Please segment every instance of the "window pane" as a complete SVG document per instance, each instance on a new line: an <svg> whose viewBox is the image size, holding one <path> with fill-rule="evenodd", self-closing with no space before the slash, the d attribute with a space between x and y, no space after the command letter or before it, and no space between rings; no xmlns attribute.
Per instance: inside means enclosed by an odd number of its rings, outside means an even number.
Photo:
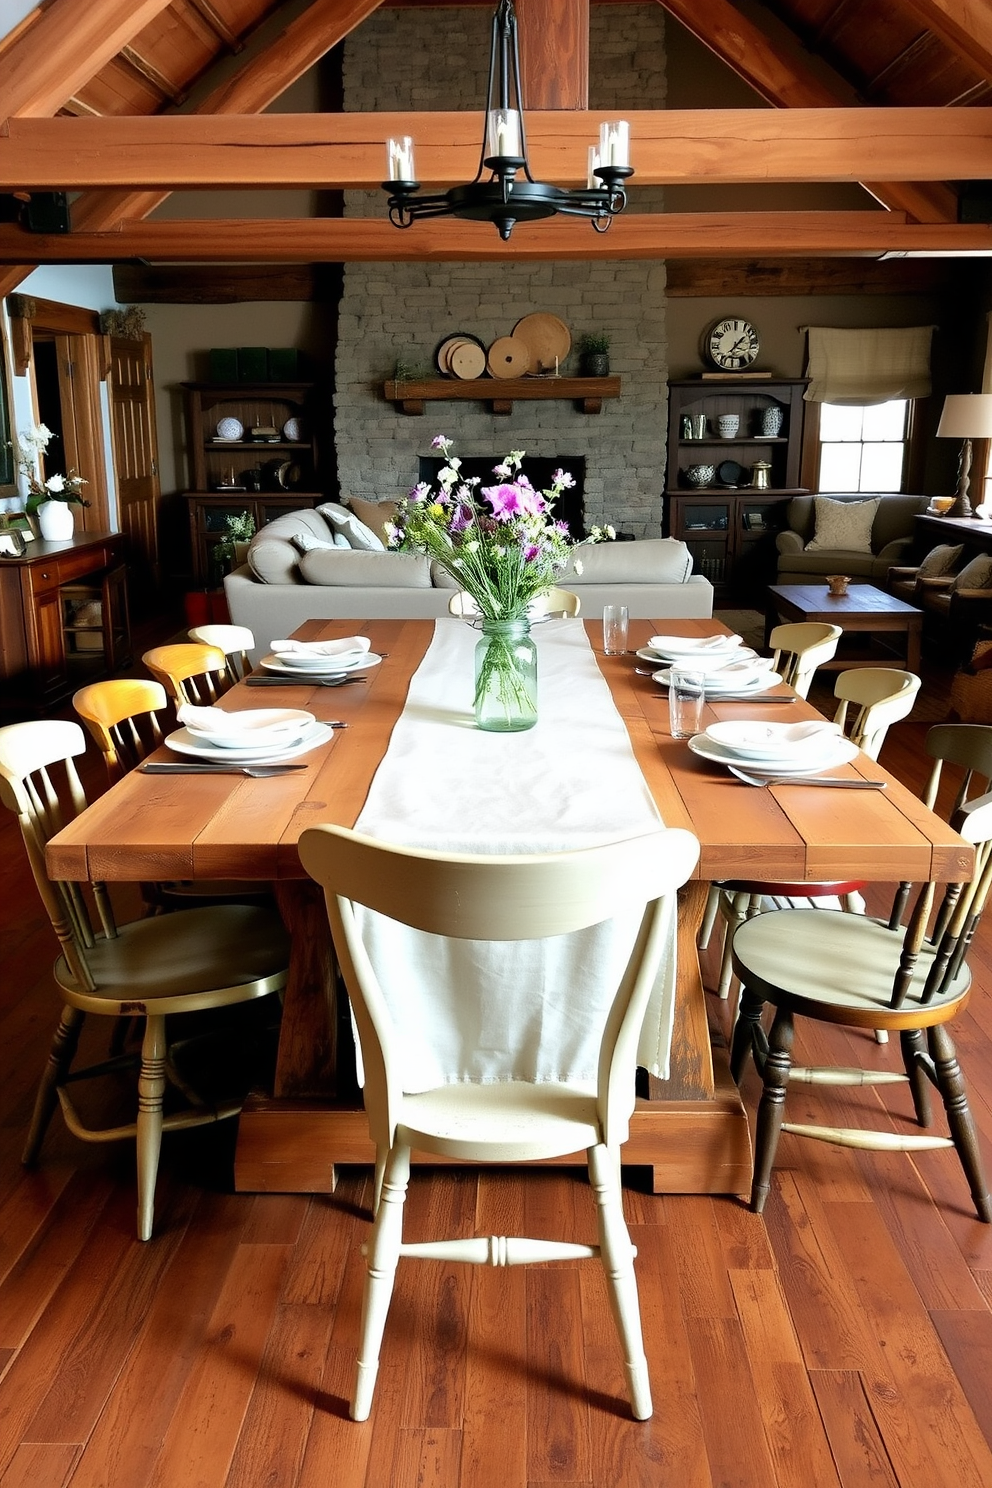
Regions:
<svg viewBox="0 0 992 1488"><path fill-rule="evenodd" d="M861 406L844 406L825 403L820 406L820 439L825 442L860 440L862 436L862 422L864 410Z"/></svg>
<svg viewBox="0 0 992 1488"><path fill-rule="evenodd" d="M903 444L867 444L863 446L860 485L858 489L866 491L898 492L901 487L903 456Z"/></svg>
<svg viewBox="0 0 992 1488"><path fill-rule="evenodd" d="M819 489L823 491L853 492L861 489L859 482L861 458L861 444L833 444L821 446Z"/></svg>
<svg viewBox="0 0 992 1488"><path fill-rule="evenodd" d="M907 400L893 400L882 404L875 405L864 408L863 437L866 441L893 440L901 440L905 437Z"/></svg>

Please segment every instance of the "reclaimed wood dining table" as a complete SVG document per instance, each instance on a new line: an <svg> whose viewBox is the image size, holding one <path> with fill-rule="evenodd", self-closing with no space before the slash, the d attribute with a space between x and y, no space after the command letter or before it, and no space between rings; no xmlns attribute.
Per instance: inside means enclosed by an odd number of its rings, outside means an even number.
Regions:
<svg viewBox="0 0 992 1488"><path fill-rule="evenodd" d="M222 774L170 776L131 772L49 842L48 869L59 880L96 882L237 878L271 882L292 939L290 978L286 988L273 1089L251 1094L240 1117L234 1181L241 1191L322 1192L334 1187L336 1165L374 1162L357 1085L346 1003L338 988L322 895L302 870L296 845L303 830L322 821L354 826L437 624L464 623L445 620L364 621L359 628L386 659L355 684L329 689L303 681L257 691L240 683L223 697L222 707L293 706L348 724L306 758L308 768L265 780ZM586 621L587 636L664 824L690 829L701 842L696 877L680 892L675 1020L668 1078L646 1077L623 1152L623 1162L648 1167L655 1192L744 1193L751 1184L751 1150L747 1119L719 1039L711 1036L695 943L710 880L738 876L771 880L964 881L972 868L972 849L893 777L862 754L843 772L887 781L885 790L844 792L788 785L754 789L670 736L665 692L633 656L657 630L700 638L725 631L717 620L632 621L627 655L603 655L600 621ZM797 721L819 715L802 699L787 708L754 700L706 703L704 725L731 717ZM355 622L311 620L294 633L303 640L334 639L355 631Z"/></svg>

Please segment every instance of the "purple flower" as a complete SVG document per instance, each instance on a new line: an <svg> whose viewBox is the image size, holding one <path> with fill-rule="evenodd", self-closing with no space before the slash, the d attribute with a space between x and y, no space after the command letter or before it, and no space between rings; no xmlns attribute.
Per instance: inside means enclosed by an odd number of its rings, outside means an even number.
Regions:
<svg viewBox="0 0 992 1488"><path fill-rule="evenodd" d="M416 484L409 493L408 499L413 502L418 503L426 501L431 495L430 485L423 481Z"/></svg>
<svg viewBox="0 0 992 1488"><path fill-rule="evenodd" d="M460 502L454 512L449 523L449 533L459 533L468 529L472 524L474 513L472 506Z"/></svg>
<svg viewBox="0 0 992 1488"><path fill-rule="evenodd" d="M575 478L571 474L560 469L554 471L553 480L553 484L560 489L569 489L575 486Z"/></svg>
<svg viewBox="0 0 992 1488"><path fill-rule="evenodd" d="M526 564L533 563L541 554L541 549L539 545L531 543L524 545L522 552L524 561Z"/></svg>
<svg viewBox="0 0 992 1488"><path fill-rule="evenodd" d="M482 487L482 494L490 503L497 521L507 522L517 517L541 514L545 508L543 500L528 482L522 479L509 483L504 483L494 487Z"/></svg>

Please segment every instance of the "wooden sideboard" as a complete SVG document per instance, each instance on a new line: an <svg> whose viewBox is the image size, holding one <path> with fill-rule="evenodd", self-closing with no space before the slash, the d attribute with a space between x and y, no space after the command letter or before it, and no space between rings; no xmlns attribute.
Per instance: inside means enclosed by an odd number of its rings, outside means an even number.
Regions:
<svg viewBox="0 0 992 1488"><path fill-rule="evenodd" d="M916 533L915 552L920 560L930 549L939 544L965 545L965 560L979 553L992 553L992 523L974 518L952 518L925 513L916 517Z"/></svg>
<svg viewBox="0 0 992 1488"><path fill-rule="evenodd" d="M5 709L56 704L77 687L113 671L130 659L130 638L123 557L124 540L121 534L83 533L62 541L34 540L23 556L0 558L0 679Z"/></svg>

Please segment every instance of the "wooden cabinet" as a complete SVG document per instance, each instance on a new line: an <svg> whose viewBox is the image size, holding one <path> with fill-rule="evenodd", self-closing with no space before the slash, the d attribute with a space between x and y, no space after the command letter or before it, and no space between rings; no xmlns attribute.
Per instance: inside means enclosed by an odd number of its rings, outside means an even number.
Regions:
<svg viewBox="0 0 992 1488"><path fill-rule="evenodd" d="M664 526L665 534L685 540L693 555L695 570L714 582L718 599L754 602L775 575L775 534L784 527L787 499L804 491L799 482L805 381L743 381L729 377L725 379L695 379L670 383ZM689 479L689 469L695 466L712 467L712 472L700 485ZM754 486L754 465L764 465L768 486ZM720 418L736 420L736 430L720 434Z"/></svg>
<svg viewBox="0 0 992 1488"><path fill-rule="evenodd" d="M230 564L218 561L212 550L227 536L227 515L251 514L258 528L287 510L313 506L324 499L319 472L319 418L313 382L279 383L185 383L184 387L190 487L185 494L189 507L191 569L197 586L216 587Z"/></svg>
<svg viewBox="0 0 992 1488"><path fill-rule="evenodd" d="M54 704L83 684L116 670L130 659L130 640L122 536L106 534L83 534L61 542L34 541L23 556L0 561L0 675L4 684L4 701L12 707Z"/></svg>

